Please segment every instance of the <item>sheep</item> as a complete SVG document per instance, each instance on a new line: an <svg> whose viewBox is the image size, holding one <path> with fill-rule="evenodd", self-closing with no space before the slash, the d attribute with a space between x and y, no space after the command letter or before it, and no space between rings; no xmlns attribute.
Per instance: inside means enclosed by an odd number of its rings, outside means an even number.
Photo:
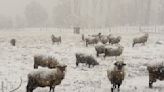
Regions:
<svg viewBox="0 0 164 92"><path fill-rule="evenodd" d="M84 64L88 65L89 69L90 67L90 65L96 66L94 65L99 65L99 64L92 56L83 54L84 53L77 53L75 54L76 58L76 66L78 66L80 62L81 63L86 63Z"/></svg>
<svg viewBox="0 0 164 92"><path fill-rule="evenodd" d="M86 47L88 47L88 44L97 44L99 40L99 38L97 37L89 37L91 38L87 38L85 39L86 43Z"/></svg>
<svg viewBox="0 0 164 92"><path fill-rule="evenodd" d="M63 80L65 76L65 72L67 65L57 65L55 69L45 69L47 68L42 69L38 69L33 71L29 73L27 77L28 77L28 82L26 88L26 92L34 92L32 91L38 87L50 87L50 88L49 92L52 92L50 91L54 92L55 87L56 85L60 85L62 80Z"/></svg>
<svg viewBox="0 0 164 92"><path fill-rule="evenodd" d="M113 44L111 45L115 44L118 44L121 40L121 36L115 37L114 37L111 35L108 36L109 44Z"/></svg>
<svg viewBox="0 0 164 92"><path fill-rule="evenodd" d="M55 58L48 56L48 57L41 55L35 55L34 58L34 69L37 69L39 67L37 66L47 67L51 69L52 68L56 68L56 64L57 66L59 64Z"/></svg>
<svg viewBox="0 0 164 92"><path fill-rule="evenodd" d="M118 46L117 48L107 47L105 49L105 53L104 58L107 56L116 56L116 57L121 55L124 49L124 47L122 46Z"/></svg>
<svg viewBox="0 0 164 92"><path fill-rule="evenodd" d="M56 37L52 34L51 38L52 42L53 45L56 41L58 44L61 43L61 36L57 37Z"/></svg>
<svg viewBox="0 0 164 92"><path fill-rule="evenodd" d="M16 39L11 39L10 42L12 46L15 46L16 44Z"/></svg>
<svg viewBox="0 0 164 92"><path fill-rule="evenodd" d="M152 88L153 82L156 82L157 78L159 80L164 80L164 65L162 64L158 65L154 65L150 66L151 65L147 66L147 68L149 75L149 88Z"/></svg>
<svg viewBox="0 0 164 92"><path fill-rule="evenodd" d="M105 44L109 42L108 36L101 36L100 40L101 42L101 43Z"/></svg>
<svg viewBox="0 0 164 92"><path fill-rule="evenodd" d="M135 38L134 37L132 46L133 48L135 44L141 43L145 45L146 41L147 42L149 35L150 34L146 33L144 35L138 38Z"/></svg>
<svg viewBox="0 0 164 92"><path fill-rule="evenodd" d="M105 46L103 45L98 45L94 47L96 48L95 49L97 53L97 58L99 55L100 54L106 53L105 52Z"/></svg>
<svg viewBox="0 0 164 92"><path fill-rule="evenodd" d="M117 87L119 92L120 88L120 87L123 81L125 76L125 72L124 67L126 64L122 61L118 61L114 63L114 68L110 69L107 70L107 76L112 85L111 90L111 92L113 92L113 90Z"/></svg>

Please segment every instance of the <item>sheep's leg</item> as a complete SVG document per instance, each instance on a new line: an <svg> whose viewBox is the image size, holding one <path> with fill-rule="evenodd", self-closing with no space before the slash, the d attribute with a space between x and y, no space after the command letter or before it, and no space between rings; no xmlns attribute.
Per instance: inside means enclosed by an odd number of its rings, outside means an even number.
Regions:
<svg viewBox="0 0 164 92"><path fill-rule="evenodd" d="M99 53L97 51L97 57L99 57Z"/></svg>
<svg viewBox="0 0 164 92"><path fill-rule="evenodd" d="M76 62L76 68L78 66L78 62Z"/></svg>
<svg viewBox="0 0 164 92"><path fill-rule="evenodd" d="M153 82L149 81L149 88L153 88L152 87Z"/></svg>
<svg viewBox="0 0 164 92"><path fill-rule="evenodd" d="M35 63L34 65L34 69L38 69L38 67Z"/></svg>

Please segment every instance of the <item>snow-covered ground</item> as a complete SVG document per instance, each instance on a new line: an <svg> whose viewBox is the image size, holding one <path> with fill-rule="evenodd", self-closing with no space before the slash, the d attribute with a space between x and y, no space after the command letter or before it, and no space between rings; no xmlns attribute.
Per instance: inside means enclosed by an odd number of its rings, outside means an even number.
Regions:
<svg viewBox="0 0 164 92"><path fill-rule="evenodd" d="M60 85L55 88L56 92L110 92L111 85L107 77L106 71L114 62L115 58L109 57L105 59L101 56L97 58L94 46L85 47L85 43L81 41L81 35L77 35L73 34L73 30L69 29L63 29L59 30L55 29L52 29L48 31L35 31L35 28L27 31L1 31L0 34L0 92L1 92L2 88L2 83L4 92L8 92L18 86L20 82L20 77L22 78L23 82L20 88L15 92L25 92L27 83L27 74L33 70L33 55L40 54L51 55L57 58L59 62L64 63L68 65L67 70L66 76ZM118 35L122 36L121 46L122 44L125 48L122 56L127 64L126 69L126 76L121 87L121 92L164 92L164 81L157 81L154 85L153 89L148 89L148 73L146 69L146 65L152 62L164 61L164 33L150 33L150 37L147 44L145 46L137 45L132 49L132 39L137 36L142 34L138 32L123 32L119 33L119 32L112 34ZM82 52L86 53L91 54L97 59L101 65L90 68L84 65L80 65L79 67L76 67L75 62L75 52ZM52 45L51 40L51 34L58 35L56 36L62 35L62 44L57 45L57 44ZM33 92L48 92L50 88L46 87L47 88L38 88ZM90 34L98 33L100 30L89 31L91 30L83 30L83 33ZM9 42L13 38L17 39L16 47L12 47ZM102 34L109 34L109 30L101 30ZM156 44L157 41L163 42L163 44Z"/></svg>

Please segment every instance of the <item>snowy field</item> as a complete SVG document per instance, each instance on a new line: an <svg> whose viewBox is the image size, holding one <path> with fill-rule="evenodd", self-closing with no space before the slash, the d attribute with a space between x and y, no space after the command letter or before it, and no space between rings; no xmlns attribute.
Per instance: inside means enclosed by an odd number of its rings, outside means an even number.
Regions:
<svg viewBox="0 0 164 92"><path fill-rule="evenodd" d="M1 31L0 34L0 92L1 92L2 88L2 83L4 92L8 92L13 89L17 87L20 83L20 77L23 79L22 84L20 88L15 92L26 92L27 78L28 73L33 70L33 55L40 54L51 55L57 58L59 62L67 64L67 72L65 78L60 85L56 86L55 92L110 92L111 85L107 77L106 70L115 62L115 58L111 57L107 57L105 60L101 55L98 59L96 56L96 52L93 46L85 47L85 43L81 39L81 35L73 34L73 30L69 29L59 29L61 30L54 29L50 29L47 31L35 31L35 29L23 31ZM138 32L127 32L111 32L115 35L121 35L122 39L120 44L124 46L124 51L122 56L127 64L126 69L126 76L120 89L120 92L164 92L164 81L158 81L152 85L155 87L151 89L148 88L148 73L146 69L146 65L152 62L164 61L164 37L164 33L150 33L149 39L145 46L137 45L132 49L132 39L137 36L142 35L142 33ZM75 52L83 52L88 54L92 54L98 61L101 65L90 68L84 65L80 64L80 66L76 68L75 61L76 63L75 56ZM51 34L62 37L62 43L58 45L56 44L52 45L51 40ZM92 31L84 29L82 33L93 34L100 32L103 34L109 34L109 30L100 30L102 31L96 30ZM47 88L38 88L33 92L48 92L50 88L46 87ZM16 47L12 47L9 42L13 38L17 39ZM163 44L156 44L157 40L163 43Z"/></svg>

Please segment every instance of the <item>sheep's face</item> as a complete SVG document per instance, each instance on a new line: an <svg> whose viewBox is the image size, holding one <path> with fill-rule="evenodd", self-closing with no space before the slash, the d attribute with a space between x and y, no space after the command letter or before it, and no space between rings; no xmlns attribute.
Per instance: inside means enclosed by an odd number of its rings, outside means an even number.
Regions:
<svg viewBox="0 0 164 92"><path fill-rule="evenodd" d="M61 71L65 71L67 66L68 65L59 65L59 63L56 67L60 69Z"/></svg>
<svg viewBox="0 0 164 92"><path fill-rule="evenodd" d="M117 70L121 70L126 64L123 62L116 62L114 65L119 69Z"/></svg>

